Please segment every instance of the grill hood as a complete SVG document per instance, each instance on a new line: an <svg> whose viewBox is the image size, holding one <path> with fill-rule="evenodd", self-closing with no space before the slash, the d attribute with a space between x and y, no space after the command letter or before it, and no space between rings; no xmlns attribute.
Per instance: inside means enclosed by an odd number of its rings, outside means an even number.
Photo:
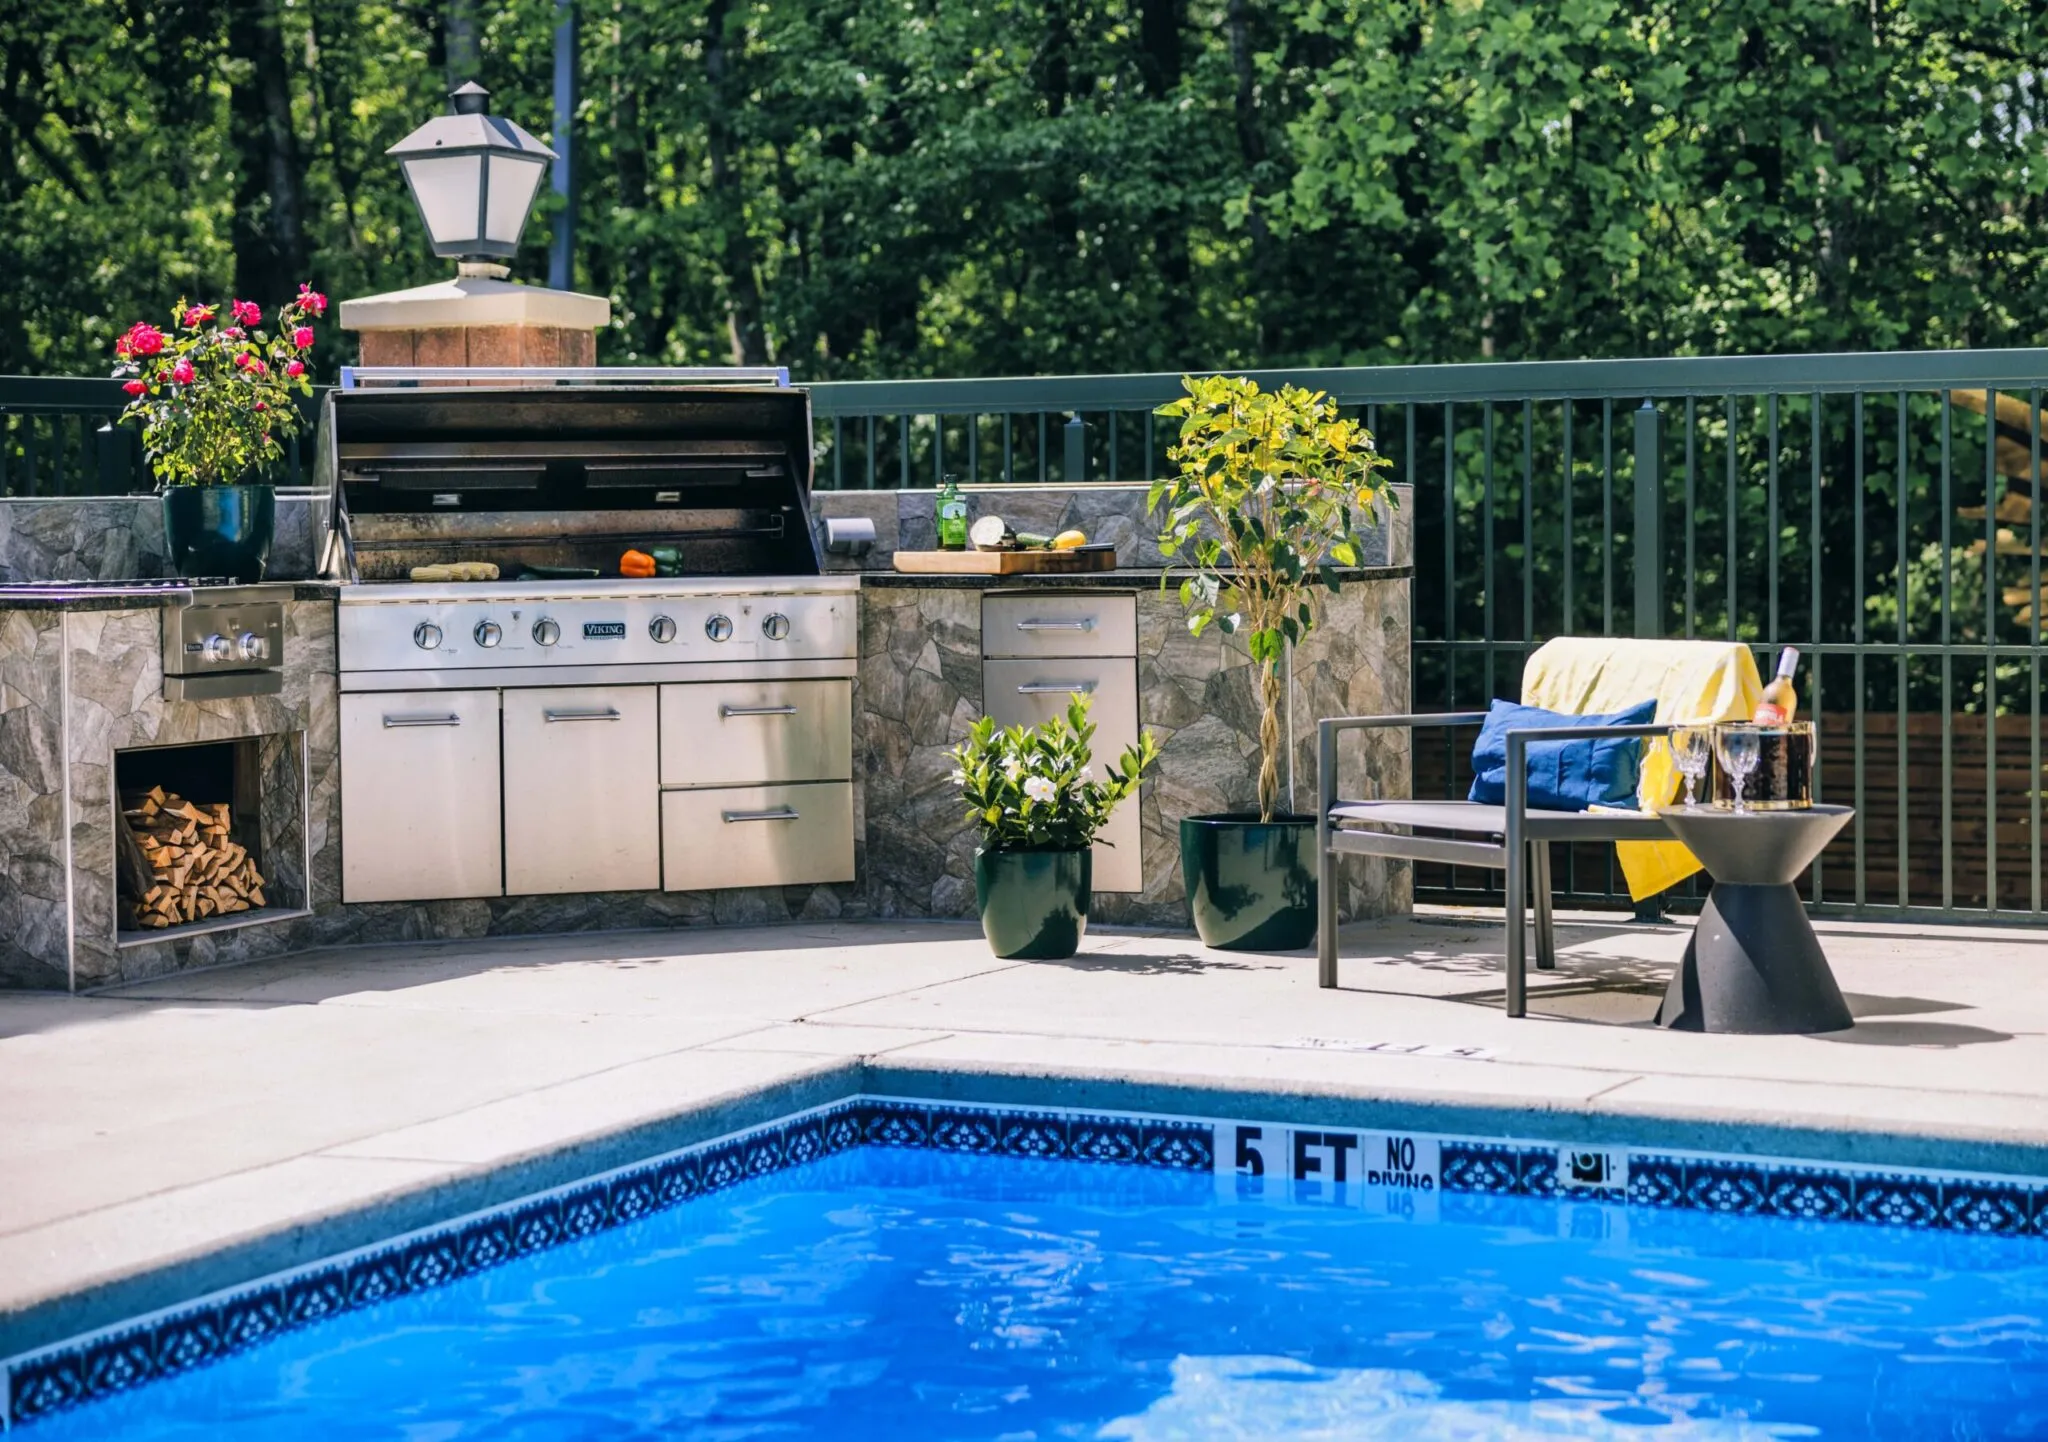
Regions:
<svg viewBox="0 0 2048 1442"><path fill-rule="evenodd" d="M822 569L809 522L811 429L808 393L788 386L473 386L335 390L326 399L318 464L334 501L326 571L349 580L402 580L413 566L459 560L489 560L504 566L592 566L613 575L622 549L651 544L675 546L691 575L814 575Z"/></svg>

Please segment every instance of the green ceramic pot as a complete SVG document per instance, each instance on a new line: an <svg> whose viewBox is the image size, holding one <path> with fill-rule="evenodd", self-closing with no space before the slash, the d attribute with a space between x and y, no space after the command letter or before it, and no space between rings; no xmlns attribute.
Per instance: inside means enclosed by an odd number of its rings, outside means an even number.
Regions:
<svg viewBox="0 0 2048 1442"><path fill-rule="evenodd" d="M1193 924L1203 944L1217 949L1259 951L1297 950L1313 943L1317 925L1317 879L1315 861L1315 820L1312 816L1278 815L1263 824L1255 815L1214 815L1183 819L1179 826L1183 877Z"/></svg>
<svg viewBox="0 0 2048 1442"><path fill-rule="evenodd" d="M275 531L275 490L270 484L168 487L160 494L169 560L175 574L186 577L224 577L248 584L263 581Z"/></svg>
<svg viewBox="0 0 2048 1442"><path fill-rule="evenodd" d="M1074 955L1084 934L1092 895L1092 854L1090 850L981 850L976 852L975 873L977 900L985 937L997 957L1007 959L1063 959Z"/></svg>

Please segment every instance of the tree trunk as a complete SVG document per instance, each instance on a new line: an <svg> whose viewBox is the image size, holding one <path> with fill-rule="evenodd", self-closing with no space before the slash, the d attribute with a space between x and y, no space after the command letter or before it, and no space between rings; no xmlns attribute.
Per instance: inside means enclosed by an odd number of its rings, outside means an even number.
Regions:
<svg viewBox="0 0 2048 1442"><path fill-rule="evenodd" d="M452 92L468 81L481 81L481 49L474 0L445 0L442 15L446 90Z"/></svg>
<svg viewBox="0 0 2048 1442"><path fill-rule="evenodd" d="M239 169L231 234L235 258L235 290L240 297L256 301L268 311L295 294L297 283L306 278L308 259L303 224L303 167L291 118L291 92L283 45L278 0L234 0L228 31L233 73L229 122Z"/></svg>
<svg viewBox="0 0 2048 1442"><path fill-rule="evenodd" d="M1253 301L1259 349L1263 351L1267 332L1258 301L1259 292L1271 283L1271 236L1261 205L1265 163L1267 155L1264 135L1259 122L1253 55L1246 0L1229 0L1225 17L1231 61L1235 79L1234 115L1238 141L1246 165L1249 200L1247 228L1252 244L1252 274L1247 288Z"/></svg>
<svg viewBox="0 0 2048 1442"><path fill-rule="evenodd" d="M739 103L729 82L730 60L728 35L729 0L712 0L707 16L704 61L710 104L707 125L709 188L722 231L721 259L726 293L727 326L733 364L741 366L767 365L772 359L765 335L764 307L746 215L743 189L733 170L735 139L729 117Z"/></svg>
<svg viewBox="0 0 2048 1442"><path fill-rule="evenodd" d="M1180 84L1184 73L1183 33L1185 26L1185 0L1142 0L1139 30L1141 56L1140 67L1148 94L1155 102L1167 103ZM1190 298L1192 274L1184 215L1177 215L1161 229L1156 239L1157 262L1170 294L1178 301ZM1176 304L1173 314L1185 315L1185 307Z"/></svg>

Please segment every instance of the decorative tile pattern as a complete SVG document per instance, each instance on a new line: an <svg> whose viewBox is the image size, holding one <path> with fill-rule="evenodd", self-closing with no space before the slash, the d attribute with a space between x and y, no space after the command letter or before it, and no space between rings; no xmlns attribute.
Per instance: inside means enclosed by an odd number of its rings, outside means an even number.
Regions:
<svg viewBox="0 0 2048 1442"><path fill-rule="evenodd" d="M1686 1168L1685 1204L1694 1209L1727 1214L1752 1215L1766 1211L1769 1196L1768 1174L1763 1168L1744 1162L1731 1160L1726 1162L1689 1163Z"/></svg>
<svg viewBox="0 0 2048 1442"><path fill-rule="evenodd" d="M1518 1192L1520 1178L1520 1150L1510 1146L1493 1143L1447 1142L1441 1148L1440 1185L1447 1190L1505 1194Z"/></svg>
<svg viewBox="0 0 2048 1442"><path fill-rule="evenodd" d="M1684 1205L1684 1163L1676 1158L1654 1154L1631 1154L1627 1200L1633 1205L1671 1207Z"/></svg>
<svg viewBox="0 0 2048 1442"><path fill-rule="evenodd" d="M1162 1116L1117 1116L862 1096L616 1171L182 1308L6 1363L5 1391L12 1423L23 1423L203 1365L336 1315L440 1286L566 1242L598 1234L723 1188L867 1144L955 1154L963 1165L977 1155L1083 1160L1203 1173L1216 1171L1219 1122ZM1882 1174L1857 1168L1644 1152L1626 1154L1626 1190L1577 1194L1644 1206L2014 1235L2048 1232L2048 1182ZM1557 1145L1438 1137L1438 1187L1466 1197L1465 1206L1510 1206L1509 1198L1559 1195Z"/></svg>
<svg viewBox="0 0 2048 1442"><path fill-rule="evenodd" d="M1840 1220L1851 1216L1853 1209L1853 1179L1841 1173L1801 1168L1773 1168L1768 1177L1765 1209L1773 1215L1813 1220Z"/></svg>

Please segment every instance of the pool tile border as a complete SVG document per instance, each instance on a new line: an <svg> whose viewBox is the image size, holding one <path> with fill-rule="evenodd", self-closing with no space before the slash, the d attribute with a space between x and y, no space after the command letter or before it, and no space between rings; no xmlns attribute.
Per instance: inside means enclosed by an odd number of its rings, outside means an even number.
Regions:
<svg viewBox="0 0 2048 1442"><path fill-rule="evenodd" d="M1918 1171L1676 1151L1327 1128L1178 1116L928 1100L863 1094L690 1146L0 1361L0 1427L11 1428L201 1367L329 1318L436 1287L781 1170L863 1146L1135 1165L1227 1177L1271 1175L1304 1187L1568 1197L1646 1207L2048 1239L2048 1179Z"/></svg>

